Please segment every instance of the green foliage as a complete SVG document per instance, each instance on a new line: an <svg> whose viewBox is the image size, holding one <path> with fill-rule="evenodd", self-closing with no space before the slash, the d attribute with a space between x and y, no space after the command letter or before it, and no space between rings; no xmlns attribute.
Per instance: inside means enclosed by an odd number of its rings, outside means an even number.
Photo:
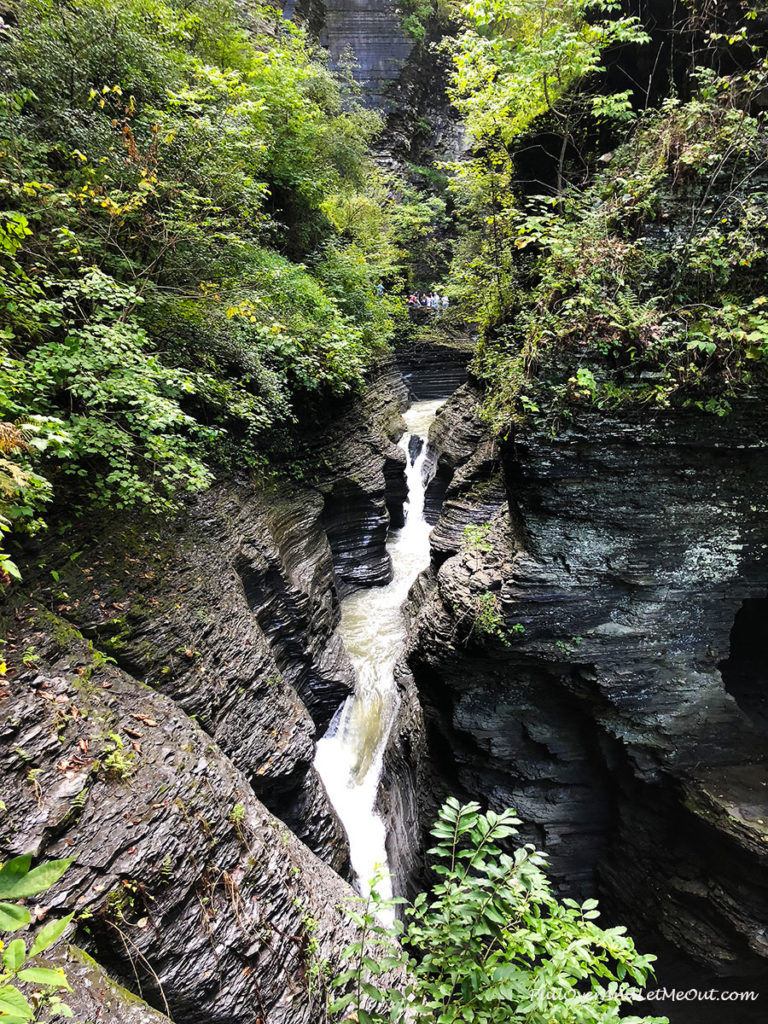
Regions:
<svg viewBox="0 0 768 1024"><path fill-rule="evenodd" d="M1 942L2 962L0 969L0 1019L8 1024L24 1024L41 1019L43 1013L71 1017L73 1012L61 1000L59 993L71 990L63 971L35 965L34 959L56 943L72 919L72 914L48 923L38 931L30 948L21 937ZM48 890L63 874L72 862L71 860L51 861L31 869L31 855L27 854L6 861L0 869L0 900L18 900L38 895ZM17 903L0 902L0 933L14 933L30 923L31 917L27 909Z"/></svg>
<svg viewBox="0 0 768 1024"><path fill-rule="evenodd" d="M491 527L491 523L482 523L480 524L469 524L464 527L463 532L463 546L471 551L489 552L493 549L489 537Z"/></svg>
<svg viewBox="0 0 768 1024"><path fill-rule="evenodd" d="M456 73L454 87L454 101L467 120L467 126L475 140L482 143L495 138L507 144L526 131L535 119L550 111L561 117L566 115L557 108L573 86L602 68L601 57L606 48L615 43L643 43L648 39L637 18L613 17L620 9L620 5L609 0L567 0L555 3L526 0L512 4L507 0L470 0L460 7L466 26L455 47ZM607 116L611 103L625 115L626 93L600 100L599 116Z"/></svg>
<svg viewBox="0 0 768 1024"><path fill-rule="evenodd" d="M26 421L15 424L5 422L0 424L0 582L7 585L12 578L19 579L21 574L17 566L9 554L3 550L2 537L21 522L28 533L35 533L44 525L38 514L42 506L50 500L51 488L50 483L31 469L31 461L33 454L67 442L66 436L59 431L60 421L38 417L27 417Z"/></svg>
<svg viewBox="0 0 768 1024"><path fill-rule="evenodd" d="M494 638L501 641L505 646L510 646L510 638L504 624L502 616L499 595L490 591L475 595L472 602L471 628L467 639L474 637L484 640Z"/></svg>
<svg viewBox="0 0 768 1024"><path fill-rule="evenodd" d="M52 495L58 515L97 506L167 513L178 508L183 493L207 487L218 467L235 464L261 471L270 450L288 449L291 426L328 398L352 392L392 333L399 313L394 302L375 296L379 279L396 279L401 259L390 222L393 206L367 154L381 119L356 105L306 34L268 8L246 8L230 0L197 0L181 5L163 0L84 0L64 7L52 0L19 0L12 24L0 36L0 187L6 212L0 214L0 420L37 425L45 450L16 449L13 472L3 463L1 530L39 527L38 506ZM361 206L367 205L374 231L352 225ZM4 558L8 576L17 568Z"/></svg>
<svg viewBox="0 0 768 1024"><path fill-rule="evenodd" d="M426 39L427 30L426 26L435 13L436 5L435 0L398 0L398 10L401 16L404 30L410 36L419 44L423 44Z"/></svg>
<svg viewBox="0 0 768 1024"><path fill-rule="evenodd" d="M110 733L107 738L107 743L104 752L95 764L96 769L102 770L110 777L122 782L130 778L134 770L133 763L135 755L131 752L125 752L123 740L117 733Z"/></svg>
<svg viewBox="0 0 768 1024"><path fill-rule="evenodd" d="M763 170L768 149L762 115L747 114L750 99L766 80L763 72L737 80L702 73L700 94L686 105L670 99L658 110L645 115L627 143L614 154L609 166L584 190L571 189L552 200L540 197L526 210L509 215L509 239L519 254L507 280L513 319L505 312L487 319L477 367L489 385L487 412L498 428L531 415L556 423L572 417L580 406L614 407L631 403L695 406L720 416L728 414L732 397L765 380L768 367L768 324L764 278L768 255L768 181Z"/></svg>
<svg viewBox="0 0 768 1024"><path fill-rule="evenodd" d="M550 1024L619 1024L663 1024L664 1018L619 1017L623 1008L635 1000L652 971L653 956L639 954L624 927L599 928L597 901L557 900L542 868L545 859L531 845L505 852L520 820L510 811L481 813L479 804L447 801L432 831L437 843L429 852L437 884L405 909L406 926L398 922L389 929L376 914L400 901L381 901L375 888L348 913L361 935L342 955L348 966L333 982L344 993L329 1010L365 1024L401 1021L488 1024ZM387 988L382 975L398 968L403 971L401 984Z"/></svg>
<svg viewBox="0 0 768 1024"><path fill-rule="evenodd" d="M503 319L513 300L512 279L516 262L514 235L515 202L513 149L519 140L539 120L556 139L558 191L565 182L565 159L583 125L595 120L627 120L627 93L589 101L590 81L602 67L602 56L607 48L618 43L641 43L648 39L636 18L619 16L619 5L609 0L568 0L564 3L529 1L513 4L506 0L479 0L460 5L463 28L451 45L455 67L451 100L464 118L474 146L473 157L453 164L450 185L462 230L455 249L452 279L466 316L482 325Z"/></svg>

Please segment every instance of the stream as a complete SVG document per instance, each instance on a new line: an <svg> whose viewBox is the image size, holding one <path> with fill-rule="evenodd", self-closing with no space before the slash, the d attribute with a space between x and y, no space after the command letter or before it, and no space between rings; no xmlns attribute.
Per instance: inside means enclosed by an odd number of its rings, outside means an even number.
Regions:
<svg viewBox="0 0 768 1024"><path fill-rule="evenodd" d="M398 444L406 453L408 495L404 528L389 533L388 546L394 576L388 585L355 592L343 601L340 633L358 676L356 692L340 707L316 750L315 765L348 836L352 869L360 892L366 893L376 872L387 873L386 828L375 809L383 755L396 708L395 664L403 649L407 629L401 608L416 577L429 563L429 536L431 529L423 515L426 484L422 478L429 428L445 399L415 402L404 414L407 430ZM391 881L386 877L376 888L383 897L391 896ZM424 442L412 457L409 450L416 437Z"/></svg>

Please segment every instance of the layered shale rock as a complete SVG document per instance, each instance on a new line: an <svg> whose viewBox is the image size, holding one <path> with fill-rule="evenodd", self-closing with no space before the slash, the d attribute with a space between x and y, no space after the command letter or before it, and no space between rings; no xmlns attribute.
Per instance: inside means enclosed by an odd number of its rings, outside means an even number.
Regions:
<svg viewBox="0 0 768 1024"><path fill-rule="evenodd" d="M347 860L346 839L313 768L314 736L353 687L353 672L336 630L339 614L330 549L321 524L323 502L317 493L296 490L264 497L247 488L220 487L201 497L174 530L158 531L149 524L125 525L116 536L101 538L70 561L65 552L58 553L58 582L43 587L42 596L127 672L166 695L197 722L245 774L257 795L329 863L342 870Z"/></svg>
<svg viewBox="0 0 768 1024"><path fill-rule="evenodd" d="M151 1007L146 1002L115 982L98 964L81 949L73 945L62 942L39 962L46 967L63 970L72 989L65 997L65 1001L72 1011L75 1021L98 1021L107 1024L169 1024L169 1018Z"/></svg>
<svg viewBox="0 0 768 1024"><path fill-rule="evenodd" d="M768 530L763 482L768 472L768 424L757 399L741 403L724 422L692 412L645 412L622 419L584 413L575 426L554 437L532 429L521 433L501 453L510 508L492 517L486 544L466 547L440 564L434 589L423 596L408 661L420 695L438 791L481 798L495 808L512 804L527 822L527 836L546 848L556 875L572 893L600 892L614 912L640 932L646 926L691 952L713 972L765 974L768 885L764 830L768 815L764 733L745 674L756 661L754 631L747 654L729 651L731 629L744 602L764 601L766 595ZM437 562L454 548L458 528L450 516L436 532ZM740 663L725 680L718 666L726 659Z"/></svg>
<svg viewBox="0 0 768 1024"><path fill-rule="evenodd" d="M6 808L3 855L30 850L42 858L77 853L77 862L55 892L54 906L85 913L77 937L118 980L143 992L152 1005L178 1020L314 1022L323 1015L325 966L351 937L338 903L352 895L337 873L349 870L346 838L313 765L314 739L355 685L351 665L338 635L339 593L365 582L387 582L391 571L384 544L391 515L402 520L405 457L396 444L408 395L394 364L386 361L373 373L366 395L348 403L344 416L312 436L298 456L314 472L308 482L259 489L244 482L221 483L194 501L174 523L116 520L55 548L48 559L51 574L27 582L3 621L10 683L2 692L2 768ZM92 980L100 1010L88 1017L122 1020L130 1010L106 981ZM353 482L357 488L354 505L340 498ZM149 1022L153 1012L145 1007L133 1019Z"/></svg>
<svg viewBox="0 0 768 1024"><path fill-rule="evenodd" d="M473 385L465 384L456 391L438 413L430 432L428 456L423 469L429 480L425 501L425 516L428 522L437 524L430 539L433 564L437 565L459 550L464 541L463 530L469 524L481 525L491 520L505 501L506 496L502 478L498 450L481 415L480 406L481 395Z"/></svg>
<svg viewBox="0 0 768 1024"><path fill-rule="evenodd" d="M474 341L466 335L451 335L446 331L444 337L422 340L418 337L398 347L396 354L397 364L413 400L424 400L445 398L466 382L468 365L474 350ZM440 331L439 322L429 310L415 310L415 315L434 323L435 333Z"/></svg>
<svg viewBox="0 0 768 1024"><path fill-rule="evenodd" d="M365 587L386 584L391 578L391 566L386 544L388 529L403 524L403 502L407 494L405 475L406 454L395 442L406 429L400 412L408 405L407 389L394 363L386 363L375 376L362 402L357 404L335 422L332 431L316 440L315 451L326 467L318 485L324 500L322 523L332 551L337 590L341 597Z"/></svg>
<svg viewBox="0 0 768 1024"><path fill-rule="evenodd" d="M120 523L116 531L99 530L95 539L60 547L50 560L56 579L39 582L39 597L79 629L128 673L166 695L192 716L246 776L257 796L322 858L343 873L348 859L346 838L313 766L314 740L355 685L353 671L338 634L339 595L364 582L388 582L390 569L385 543L391 509L402 518L404 455L391 439L402 431L400 410L406 401L405 388L392 363L384 363L373 376L366 395L349 405L346 416L311 440L308 461L319 466L315 485L283 484L271 491L227 482L203 494L170 529L150 522ZM355 503L343 498L354 487Z"/></svg>
<svg viewBox="0 0 768 1024"><path fill-rule="evenodd" d="M335 962L335 954L351 937L352 928L336 907L351 894L347 886L256 799L246 778L178 704L106 661L76 630L40 605L17 608L8 630L11 669L2 696L1 794L5 803L3 855L30 852L43 859L73 856L77 859L46 898L45 913L76 910L78 938L121 983L135 987L138 978L145 999L180 1022L314 1022L322 1016L325 996L321 961ZM152 1018L143 1010L130 1020Z"/></svg>
<svg viewBox="0 0 768 1024"><path fill-rule="evenodd" d="M375 6L366 0L288 0L283 6L284 16L304 23L319 37L321 44L328 49L332 68L343 70L351 65L352 74L360 87L362 100L365 105L382 110L391 110L393 105L393 93L402 70L412 50L414 39L404 31L402 17L395 0L380 0Z"/></svg>

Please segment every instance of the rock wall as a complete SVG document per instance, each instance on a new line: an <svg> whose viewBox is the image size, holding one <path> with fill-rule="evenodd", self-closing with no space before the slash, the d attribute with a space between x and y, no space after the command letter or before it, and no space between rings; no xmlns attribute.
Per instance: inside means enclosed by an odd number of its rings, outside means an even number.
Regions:
<svg viewBox="0 0 768 1024"><path fill-rule="evenodd" d="M768 536L764 484L768 467L768 425L759 399L744 402L723 422L691 412L648 412L624 420L586 413L575 427L554 437L532 430L520 434L499 453L508 500L496 514L499 482L482 440L451 479L434 539L434 587L423 581L414 597L420 604L407 660L423 709L421 732L413 716L407 743L392 742L388 757L393 778L416 778L420 770L408 750L432 763L431 794L413 790L423 829L428 811L445 792L484 800L493 807L513 805L527 822L528 836L548 850L555 876L572 894L601 894L609 911L639 934L662 936L716 973L766 977L765 922L768 918L767 805L765 734L728 691L718 666L728 657L731 630L743 603L766 598ZM473 485L492 500L479 513L492 524L486 543L456 551L460 523L478 522L478 503L460 504ZM434 429L447 439L471 438L466 394ZM400 861L417 871L418 857L404 841ZM481 611L489 606L498 621L484 630ZM464 458L458 450L443 456L450 469Z"/></svg>
<svg viewBox="0 0 768 1024"><path fill-rule="evenodd" d="M349 893L347 886L256 799L245 776L178 704L106 661L79 633L41 604L19 608L21 621L8 631L9 646L28 653L6 684L2 733L2 795L8 809L4 817L5 853L32 852L41 858L77 857L46 902L46 911L76 910L79 935L101 964L130 988L140 981L144 998L157 1008L167 1007L172 1019L190 1022L251 1022L256 1015L273 1022L315 1022L325 997L316 977L317 957L332 957L353 931L335 908Z"/></svg>
<svg viewBox="0 0 768 1024"><path fill-rule="evenodd" d="M72 989L65 997L65 1001L72 1011L75 1021L99 1021L108 1024L168 1024L169 1018L150 1007L146 1002L112 980L100 966L82 950L77 947L62 942L41 961L46 967L63 970Z"/></svg>
<svg viewBox="0 0 768 1024"><path fill-rule="evenodd" d="M394 442L404 433L405 425L400 414L408 405L408 393L400 373L393 363L386 363L377 373L365 397L365 418L362 423L358 405L335 421L332 432L319 438L315 445L317 458L326 466L318 486L323 496L322 526L331 547L337 592L342 597L364 587L386 584L391 578L391 566L386 547L387 534L391 524L396 527L403 523L403 502L407 494L405 453Z"/></svg>
<svg viewBox="0 0 768 1024"><path fill-rule="evenodd" d="M379 0L374 6L367 0L288 0L283 6L283 16L303 22L319 37L321 44L328 49L332 68L343 68L352 59L352 74L360 89L362 103L372 108L386 111L394 108L391 93L413 48L414 40L403 30L403 19L394 0Z"/></svg>
<svg viewBox="0 0 768 1024"><path fill-rule="evenodd" d="M417 337L397 348L396 361L412 400L440 399L449 396L467 380L467 367L472 355L474 343L470 337L458 335L454 337L446 337L442 340L421 340ZM434 331L440 332L439 321L434 324Z"/></svg>
<svg viewBox="0 0 768 1024"><path fill-rule="evenodd" d="M51 905L85 912L76 936L123 985L136 987L135 969L147 1000L176 1020L310 1022L321 1019L325 1000L322 964L349 942L349 929L338 905L352 893L339 876L348 872L348 843L312 763L316 736L354 686L354 672L337 633L340 593L362 582L387 582L390 571L385 544L390 507L402 518L404 455L392 441L403 429L400 411L408 396L394 364L385 362L373 372L368 390L334 424L308 439L304 462L316 467L313 481L267 488L227 481L200 496L174 524L117 520L75 535L51 552L45 578L30 579L3 615L7 685L1 690L2 796L7 809L1 855L29 851L46 858L77 852L77 861L57 888ZM105 988L104 1014L117 1003ZM355 484L356 503L340 499Z"/></svg>

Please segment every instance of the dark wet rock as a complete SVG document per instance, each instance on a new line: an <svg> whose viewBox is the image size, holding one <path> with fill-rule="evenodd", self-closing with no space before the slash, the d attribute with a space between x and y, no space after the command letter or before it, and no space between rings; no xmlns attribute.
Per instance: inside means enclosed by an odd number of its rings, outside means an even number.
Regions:
<svg viewBox="0 0 768 1024"><path fill-rule="evenodd" d="M428 746L422 709L410 670L403 658L395 668L398 702L384 755L377 799L377 811L388 826L386 845L388 864L393 877L393 890L396 895L412 899L421 890L424 879L423 852L426 847L426 830L436 816L441 781L435 775Z"/></svg>
<svg viewBox="0 0 768 1024"><path fill-rule="evenodd" d="M406 429L401 414L408 404L407 391L395 366L389 362L378 372L362 402L358 403L334 424L333 430L321 439L327 470L319 486L324 495L323 524L332 551L338 593L341 598L363 587L385 585L391 578L391 564L386 548L386 540L389 528L403 526L403 502L408 493L405 475L405 453L396 443Z"/></svg>
<svg viewBox="0 0 768 1024"><path fill-rule="evenodd" d="M323 0L322 19L306 0L299 0L298 9L307 11L306 19L321 27L319 33L320 41L329 51L332 67L337 68L343 64L350 51L355 62L352 67L354 77L361 88L361 98L365 105L378 109L386 110L391 108L390 94L413 47L413 39L403 30L403 21L395 0L380 0L375 6L365 0ZM291 17L294 0L290 0L285 9L287 16Z"/></svg>
<svg viewBox="0 0 768 1024"><path fill-rule="evenodd" d="M172 699L200 725L245 774L257 795L317 852L341 871L347 862L346 839L313 768L314 736L354 686L353 670L336 631L339 615L330 548L322 529L322 500L315 492L294 490L264 497L250 489L221 486L201 497L174 530L156 531L152 526L132 525L86 549L73 563L62 561L58 584L46 588L57 608L126 671Z"/></svg>
<svg viewBox="0 0 768 1024"><path fill-rule="evenodd" d="M479 525L490 521L506 501L506 497L497 448L480 413L481 395L474 386L466 384L459 388L440 409L430 431L428 456L424 466L425 478L429 480L425 501L425 519L436 526L430 538L432 561L438 565L462 546L464 527L471 523Z"/></svg>
<svg viewBox="0 0 768 1024"><path fill-rule="evenodd" d="M80 922L76 937L120 983L134 987L138 977L145 998L158 1009L167 1005L174 1021L249 1023L257 1016L278 1024L313 1024L322 1017L325 997L320 960L332 963L354 930L336 907L352 891L255 798L247 779L177 704L109 663L62 620L40 607L20 607L7 624L9 671L3 693L0 756L4 820L2 856L28 851L41 858L77 857L45 902L52 914L75 909ZM135 1020L148 1020L143 1009Z"/></svg>
<svg viewBox="0 0 768 1024"><path fill-rule="evenodd" d="M500 456L512 513L490 514L489 550L454 550L462 517L476 523L475 509L444 506L445 523L436 528L437 587L423 587L408 660L420 697L437 792L482 799L494 808L512 804L526 821L525 835L548 850L556 878L571 894L599 894L616 917L640 930L655 929L715 972L765 975L768 882L763 836L767 777L763 728L734 699L717 667L728 657L731 630L743 603L766 598L768 538L764 484L768 471L768 424L758 400L742 402L724 422L687 412L645 412L623 420L592 414L556 437L530 430L504 447ZM483 630L481 609L488 608L497 619Z"/></svg>
<svg viewBox="0 0 768 1024"><path fill-rule="evenodd" d="M110 978L100 965L79 948L62 942L41 960L41 964L54 969L59 968L63 970L73 991L64 996L64 1000L73 1012L74 1021L98 1021L107 1024L168 1024L170 1018L151 1007L143 1000Z"/></svg>
<svg viewBox="0 0 768 1024"><path fill-rule="evenodd" d="M408 445L408 457L411 465L413 465L421 453L424 447L425 440L413 434L410 439Z"/></svg>
<svg viewBox="0 0 768 1024"><path fill-rule="evenodd" d="M396 352L397 362L412 400L423 400L445 398L466 382L467 376L467 366L474 352L475 342L467 336L458 335L444 340L413 341L399 347Z"/></svg>

